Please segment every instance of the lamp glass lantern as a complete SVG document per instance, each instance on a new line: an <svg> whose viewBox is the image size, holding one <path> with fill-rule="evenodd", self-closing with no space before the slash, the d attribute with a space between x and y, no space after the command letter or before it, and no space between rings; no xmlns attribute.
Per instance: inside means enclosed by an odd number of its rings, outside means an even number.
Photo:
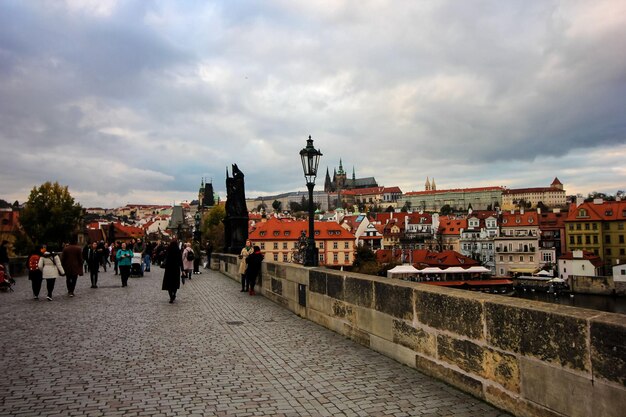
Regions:
<svg viewBox="0 0 626 417"><path fill-rule="evenodd" d="M307 244L304 259L304 266L318 266L319 262L318 257L318 250L315 244L314 237L314 213L313 192L319 161L322 154L320 151L314 148L311 136L309 136L306 147L300 151L300 154L305 180L306 178L309 197L309 235L307 239Z"/></svg>
<svg viewBox="0 0 626 417"><path fill-rule="evenodd" d="M300 155L304 174L307 184L314 184L317 173L320 157L323 155L320 151L314 148L313 143L311 136L310 135L307 141L307 146L300 151Z"/></svg>

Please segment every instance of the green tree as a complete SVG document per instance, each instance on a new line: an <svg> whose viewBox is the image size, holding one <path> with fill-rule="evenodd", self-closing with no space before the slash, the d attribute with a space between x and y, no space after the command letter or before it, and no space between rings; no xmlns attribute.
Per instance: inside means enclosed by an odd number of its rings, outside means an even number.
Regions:
<svg viewBox="0 0 626 417"><path fill-rule="evenodd" d="M449 204L445 204L445 205L441 207L440 211L440 215L447 215L451 214L453 210Z"/></svg>
<svg viewBox="0 0 626 417"><path fill-rule="evenodd" d="M204 217L201 228L202 233L205 239L211 242L213 248L220 248L224 247L224 226L222 221L226 216L225 208L221 205L217 205L212 207Z"/></svg>
<svg viewBox="0 0 626 417"><path fill-rule="evenodd" d="M46 244L51 243L58 244L69 241L71 236L77 233L82 213L82 207L74 201L69 192L67 186L62 186L57 182L48 182L32 189L28 200L20 216L20 222L25 232L35 244Z"/></svg>
<svg viewBox="0 0 626 417"><path fill-rule="evenodd" d="M374 251L372 251L369 245L363 245L361 246L357 246L355 255L355 259L353 263L353 267L352 271L355 272L372 275L377 275L380 271L380 266L376 260L376 257Z"/></svg>
<svg viewBox="0 0 626 417"><path fill-rule="evenodd" d="M279 200L274 200L274 202L272 204L272 208L273 208L275 212L280 212L282 208L282 202L278 201Z"/></svg>

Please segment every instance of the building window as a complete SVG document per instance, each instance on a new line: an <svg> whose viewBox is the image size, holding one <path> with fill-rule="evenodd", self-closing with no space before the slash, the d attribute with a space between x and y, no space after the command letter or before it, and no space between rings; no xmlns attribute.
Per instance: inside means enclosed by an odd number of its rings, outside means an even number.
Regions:
<svg viewBox="0 0 626 417"><path fill-rule="evenodd" d="M349 249L349 242L345 242L344 244L344 248L347 249Z"/></svg>
<svg viewBox="0 0 626 417"><path fill-rule="evenodd" d="M580 235L576 237L577 244L580 245L582 244L582 235L581 237Z"/></svg>
<svg viewBox="0 0 626 417"><path fill-rule="evenodd" d="M585 243L587 244L591 244L591 236L587 235L585 237Z"/></svg>
<svg viewBox="0 0 626 417"><path fill-rule="evenodd" d="M509 256L509 262L513 262L513 256Z"/></svg>
<svg viewBox="0 0 626 417"><path fill-rule="evenodd" d="M575 244L575 240L574 236L570 236L570 243L571 245Z"/></svg>
<svg viewBox="0 0 626 417"><path fill-rule="evenodd" d="M578 223L576 225L576 230L581 230L581 225L582 224Z"/></svg>
<svg viewBox="0 0 626 417"><path fill-rule="evenodd" d="M528 257L531 258L529 260L530 262L534 262L534 257L532 256Z"/></svg>
<svg viewBox="0 0 626 417"><path fill-rule="evenodd" d="M333 255L333 260L335 263L338 262L338 255L339 254L335 253Z"/></svg>
<svg viewBox="0 0 626 417"><path fill-rule="evenodd" d="M350 253L345 253L344 257L344 261L347 263L348 263L350 259L349 254Z"/></svg>
<svg viewBox="0 0 626 417"><path fill-rule="evenodd" d="M624 230L624 224L625 223L622 222L618 223L618 230ZM626 217L626 214L623 214L624 217ZM625 211L624 213L626 213Z"/></svg>
<svg viewBox="0 0 626 417"><path fill-rule="evenodd" d="M500 268L500 275L504 275L504 269L502 268Z"/></svg>
<svg viewBox="0 0 626 417"><path fill-rule="evenodd" d="M501 255L499 260L502 262L503 260L503 256Z"/></svg>
<svg viewBox="0 0 626 417"><path fill-rule="evenodd" d="M589 223L586 223L584 224L585 230L590 230L590 225Z"/></svg>
<svg viewBox="0 0 626 417"><path fill-rule="evenodd" d="M606 244L610 244L611 242L611 236L609 235L605 235L605 242Z"/></svg>
<svg viewBox="0 0 626 417"><path fill-rule="evenodd" d="M622 256L626 254L626 249L622 248L620 248L619 251L620 256Z"/></svg>
<svg viewBox="0 0 626 417"><path fill-rule="evenodd" d="M599 236L595 235L593 237L593 242L594 244L598 244L598 237Z"/></svg>
<svg viewBox="0 0 626 417"><path fill-rule="evenodd" d="M618 240L619 238L619 243L622 244L624 243L624 235L619 235Z"/></svg>
<svg viewBox="0 0 626 417"><path fill-rule="evenodd" d="M320 242L319 243L319 247L320 249L324 249L324 242L322 241Z"/></svg>
<svg viewBox="0 0 626 417"><path fill-rule="evenodd" d="M593 223L592 225L592 229L595 230L597 230L598 226L597 227L597 223Z"/></svg>
<svg viewBox="0 0 626 417"><path fill-rule="evenodd" d="M288 244L287 242L283 242L283 249L288 249Z"/></svg>
<svg viewBox="0 0 626 417"><path fill-rule="evenodd" d="M606 248L606 255L610 255L608 256L612 255L611 250L611 248Z"/></svg>
<svg viewBox="0 0 626 417"><path fill-rule="evenodd" d="M522 256L520 256L519 259L520 262L524 262L524 257Z"/></svg>
<svg viewBox="0 0 626 417"><path fill-rule="evenodd" d="M276 262L278 261L278 254L276 253L274 253L273 257Z"/></svg>
<svg viewBox="0 0 626 417"><path fill-rule="evenodd" d="M321 253L319 255L319 262L323 264L324 262L324 255L325 254Z"/></svg>
<svg viewBox="0 0 626 417"><path fill-rule="evenodd" d="M274 242L273 245L273 249L276 250L278 249L278 242Z"/></svg>
<svg viewBox="0 0 626 417"><path fill-rule="evenodd" d="M338 242L334 241L336 242L333 242L333 249L338 249Z"/></svg>
<svg viewBox="0 0 626 417"><path fill-rule="evenodd" d="M260 247L263 251L265 248L265 243L263 242L261 244L260 242Z"/></svg>
<svg viewBox="0 0 626 417"><path fill-rule="evenodd" d="M288 261L288 257L287 254L284 253L283 256L283 262L287 262Z"/></svg>

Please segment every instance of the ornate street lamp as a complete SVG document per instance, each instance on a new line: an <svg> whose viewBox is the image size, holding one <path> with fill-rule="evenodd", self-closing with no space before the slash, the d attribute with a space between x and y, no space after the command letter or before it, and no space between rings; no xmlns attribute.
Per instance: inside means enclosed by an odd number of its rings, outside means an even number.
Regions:
<svg viewBox="0 0 626 417"><path fill-rule="evenodd" d="M315 245L314 234L314 215L313 192L320 157L322 156L322 153L314 148L311 136L309 136L306 147L300 151L300 155L302 163L304 175L309 194L309 235L307 240L307 244L304 262L304 266L318 266L318 251Z"/></svg>

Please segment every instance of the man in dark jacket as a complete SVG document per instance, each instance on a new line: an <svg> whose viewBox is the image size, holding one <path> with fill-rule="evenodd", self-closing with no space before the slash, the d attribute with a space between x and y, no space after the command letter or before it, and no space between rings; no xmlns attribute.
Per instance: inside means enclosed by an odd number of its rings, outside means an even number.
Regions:
<svg viewBox="0 0 626 417"><path fill-rule="evenodd" d="M90 274L91 284L91 288L97 288L97 284L99 268L101 259L101 255L102 251L98 248L98 244L95 242L93 242L87 253L87 262Z"/></svg>
<svg viewBox="0 0 626 417"><path fill-rule="evenodd" d="M72 237L69 244L62 250L61 259L62 265L66 275L66 283L69 296L73 298L78 276L83 276L83 264L82 249L77 244L77 237Z"/></svg>

